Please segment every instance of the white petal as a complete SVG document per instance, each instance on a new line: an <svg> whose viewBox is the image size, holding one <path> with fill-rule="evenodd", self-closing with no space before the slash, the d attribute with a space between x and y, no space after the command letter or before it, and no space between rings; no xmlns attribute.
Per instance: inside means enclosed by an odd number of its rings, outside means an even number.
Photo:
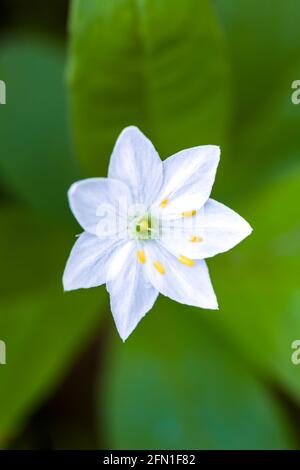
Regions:
<svg viewBox="0 0 300 470"><path fill-rule="evenodd" d="M127 207L131 207L132 201L130 191L125 184L117 180L106 178L92 178L79 181L73 184L70 188L68 194L70 207L79 224L88 232L96 235L102 227L107 227L110 235L114 234L119 232L122 226L123 215L126 215Z"/></svg>
<svg viewBox="0 0 300 470"><path fill-rule="evenodd" d="M171 222L167 221L162 223L162 233L160 242L172 253L176 256L183 254L193 259L204 259L229 250L239 243L251 233L252 229L248 222L231 209L216 201L209 199L202 210L196 215L192 217L178 219ZM192 241L194 237L199 237L199 241Z"/></svg>
<svg viewBox="0 0 300 470"><path fill-rule="evenodd" d="M66 265L63 277L64 290L67 291L82 288L88 288L98 286L106 282L107 278L107 272L111 258L115 250L123 243L117 240L107 238L101 239L84 231L77 240L72 250Z"/></svg>
<svg viewBox="0 0 300 470"><path fill-rule="evenodd" d="M179 152L163 161L164 175L164 181L159 195L156 199L153 205L153 210L160 205L161 202L167 201L166 206L160 211L165 214L173 214L177 217L180 213L197 209L202 207L209 197L213 185L220 156L220 149L216 146L209 145L196 147Z"/></svg>
<svg viewBox="0 0 300 470"><path fill-rule="evenodd" d="M147 260L145 264L147 275L152 285L164 295L176 301L184 304L196 306L209 309L218 309L217 301L210 279L208 270L205 261L201 260L197 260L193 266L188 266L179 261L176 257L171 254L156 242L152 241L145 244L145 249ZM158 261L163 266L164 273L159 272L154 264Z"/></svg>
<svg viewBox="0 0 300 470"><path fill-rule="evenodd" d="M135 203L144 204L148 208L160 189L163 177L163 169L161 160L157 152L149 139L145 137L141 131L133 126L124 129L117 141L110 160L109 171L108 176L122 181L128 185L133 195Z"/></svg>
<svg viewBox="0 0 300 470"><path fill-rule="evenodd" d="M152 307L158 295L158 291L151 285L145 276L145 272L144 265L138 262L137 257L137 251L138 247L136 241L130 241L115 254L112 264L112 269L109 270L108 276L110 280L107 283L107 289L110 294L110 299L111 309L115 323L121 338L125 341L135 328L139 322Z"/></svg>

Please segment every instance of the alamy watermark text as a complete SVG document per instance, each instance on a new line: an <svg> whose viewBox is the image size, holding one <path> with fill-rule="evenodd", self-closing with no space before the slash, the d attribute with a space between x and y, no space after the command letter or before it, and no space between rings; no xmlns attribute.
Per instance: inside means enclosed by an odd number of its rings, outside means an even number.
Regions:
<svg viewBox="0 0 300 470"><path fill-rule="evenodd" d="M6 104L6 83L2 80L0 80L0 105Z"/></svg>

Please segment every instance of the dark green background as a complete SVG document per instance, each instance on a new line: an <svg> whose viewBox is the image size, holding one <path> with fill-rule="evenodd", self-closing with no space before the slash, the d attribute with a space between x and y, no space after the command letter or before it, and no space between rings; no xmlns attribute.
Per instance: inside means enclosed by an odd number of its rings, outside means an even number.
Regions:
<svg viewBox="0 0 300 470"><path fill-rule="evenodd" d="M0 107L0 303L0 338L7 344L7 364L0 366L0 447L5 448L60 448L281 449L300 448L300 366L291 364L292 342L300 337L300 176L299 141L300 107L291 103L291 83L300 77L300 3L294 0L74 0L70 6L67 1L0 1L0 79L7 83L7 104ZM108 161L115 140L123 126L138 125L154 143L163 158L183 148L203 144L219 144L223 150L213 196L242 214L254 228L253 234L238 247L209 261L210 271L221 309L215 312L186 307L162 297L124 345L118 337L108 306L108 297L104 287L63 294L61 278L66 260L80 228L71 216L65 194L71 183L84 176L106 176Z"/></svg>

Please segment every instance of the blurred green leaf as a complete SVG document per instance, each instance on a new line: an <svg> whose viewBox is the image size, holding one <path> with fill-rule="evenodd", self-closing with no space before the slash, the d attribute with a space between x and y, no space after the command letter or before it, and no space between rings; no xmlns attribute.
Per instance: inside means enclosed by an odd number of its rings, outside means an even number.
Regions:
<svg viewBox="0 0 300 470"><path fill-rule="evenodd" d="M123 127L133 124L137 125L152 139L163 157L186 147L207 143L219 144L223 142L228 122L229 92L228 67L223 39L208 0L147 0L143 1L117 0L113 2L109 0L74 0L70 25L71 33L71 53L69 72L76 144L82 166L89 175L106 174L108 159L117 136Z"/></svg>
<svg viewBox="0 0 300 470"><path fill-rule="evenodd" d="M0 410L0 442L4 445L7 438L12 434L17 432L18 428L42 399L49 395L70 363L82 350L90 336L96 329L101 319L101 313L106 306L107 297L104 289L98 289L68 293L63 293L62 276L65 262L75 237L53 222L47 222L23 207L17 207L10 205L0 209L1 226L0 241L1 267L0 279L1 289L0 316L0 339L6 342L8 364L1 366L0 383L0 400L3 405Z"/></svg>
<svg viewBox="0 0 300 470"><path fill-rule="evenodd" d="M264 376L278 385L300 401L300 368L291 363L291 343L300 337L300 293L299 280L300 248L300 210L298 205L300 181L300 171L299 166L274 180L266 188L249 198L247 205L240 201L237 208L253 225L254 231L251 237L230 253L218 256L211 263L211 271L220 305L220 315L210 317L209 322L210 326L217 329L225 335Z"/></svg>
<svg viewBox="0 0 300 470"><path fill-rule="evenodd" d="M281 166L298 159L298 139L300 120L300 108L292 104L291 99L292 90L291 85L294 80L299 78L300 68L299 56L300 48L299 25L300 3L293 0L266 0L262 2L258 0L213 0L217 12L225 30L232 67L232 73L234 104L233 123L231 131L231 146L229 151L234 162L226 172L231 174L231 192L245 191L263 181L267 176L281 169Z"/></svg>
<svg viewBox="0 0 300 470"><path fill-rule="evenodd" d="M61 277L62 270L72 244L75 240L75 232L67 230L55 221L44 219L34 212L21 205L10 204L0 206L1 227L0 242L0 256L3 268L0 273L0 287L1 299L8 298L14 298L16 291L19 295L33 291L48 284L49 280L57 276Z"/></svg>
<svg viewBox="0 0 300 470"><path fill-rule="evenodd" d="M280 1L282 0L242 0L212 0L216 8L217 13L226 33L232 62L233 72L234 90L238 98L236 104L237 118L246 124L249 119L254 119L269 99L270 94L276 91L278 85L292 65L299 61L300 40L299 31L300 3L293 0Z"/></svg>
<svg viewBox="0 0 300 470"><path fill-rule="evenodd" d="M83 349L91 335L99 325L101 310L100 306L103 296L99 290L85 292L63 293L60 281L32 294L9 300L1 303L0 326L1 339L6 342L7 358L7 365L1 366L0 383L0 400L2 404L0 411L0 443L5 444L6 439L15 433L36 406L51 393L56 385L63 377L66 369Z"/></svg>
<svg viewBox="0 0 300 470"><path fill-rule="evenodd" d="M237 353L206 327L202 320L206 312L172 303L166 299L161 299L126 344L118 347L113 343L114 355L107 367L105 394L99 405L106 411L105 431L108 435L107 446L119 449L263 449L293 448L294 442L288 422L268 389L254 377Z"/></svg>
<svg viewBox="0 0 300 470"><path fill-rule="evenodd" d="M1 179L10 192L39 209L49 211L56 215L69 216L66 200L66 192L69 186L78 176L78 172L71 158L71 152L67 118L66 95L64 83L64 54L62 48L51 44L40 39L33 40L25 37L11 39L7 38L3 40L0 49L0 67L1 79L6 82L7 92L7 104L0 107L0 139L1 143L0 162Z"/></svg>

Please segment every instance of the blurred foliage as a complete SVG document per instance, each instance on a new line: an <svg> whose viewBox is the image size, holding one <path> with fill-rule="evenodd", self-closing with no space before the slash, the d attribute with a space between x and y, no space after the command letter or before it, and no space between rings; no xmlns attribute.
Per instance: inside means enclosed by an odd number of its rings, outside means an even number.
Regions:
<svg viewBox="0 0 300 470"><path fill-rule="evenodd" d="M120 449L134 448L167 449L264 449L289 448L294 442L286 419L263 382L259 382L243 363L240 357L217 335L201 322L198 311L161 298L144 321L144 328L124 345L114 344L113 360L108 370L104 406L107 411L106 427L109 438L108 444Z"/></svg>
<svg viewBox="0 0 300 470"><path fill-rule="evenodd" d="M1 235L0 251L2 261L0 327L1 337L7 344L8 367L2 367L0 377L0 400L4 405L0 410L0 445L5 445L9 436L13 435L36 404L49 393L61 378L66 368L86 343L91 333L99 324L101 305L107 298L100 292L75 292L68 296L63 293L61 278L67 256L74 240L75 228L67 211L66 192L69 185L79 174L72 159L67 129L66 95L63 84L64 65L63 52L50 45L20 37L4 41L0 50L0 64L1 76L9 84L7 105L0 107L0 138L2 145L0 156L1 179L6 190L16 198L14 202L5 201L0 205Z"/></svg>
<svg viewBox="0 0 300 470"><path fill-rule="evenodd" d="M183 306L162 297L124 345L113 330L97 379L98 389L94 391L100 440L99 446L110 448L296 448L300 440L296 419L300 410L300 370L291 363L291 343L300 333L299 263L300 259L300 211L298 206L300 179L298 132L300 120L300 108L291 104L291 82L299 77L299 37L300 4L292 0L244 0L73 0L70 21L70 38L67 76L70 93L71 120L77 161L70 142L64 74L65 52L56 40L9 33L0 45L0 77L9 83L7 105L0 107L1 233L0 253L2 262L1 283L0 338L7 342L8 364L0 369L0 434L0 444L5 447L23 429L30 414L53 393L98 327L102 311L108 309L105 288L63 294L61 284L62 271L76 233L80 231L71 220L66 201L66 190L71 182L83 176L105 176L111 150L120 129L131 124L137 125L152 139L163 158L184 147L207 143L220 144L223 151L214 196L242 214L254 228L253 235L234 250L209 261L210 271L219 300L220 312L208 312ZM71 434L60 441L79 446L88 446L78 430L75 437Z"/></svg>
<svg viewBox="0 0 300 470"><path fill-rule="evenodd" d="M88 175L99 174L105 176L112 145L120 131L129 124L135 124L149 134L163 158L183 148L197 145L200 141L222 143L228 122L229 104L228 65L221 34L208 1L190 0L185 2L170 0L154 0L142 2L81 0L74 2L70 24L71 36L71 58L68 71L71 92L76 146L83 168ZM172 10L172 21L168 20Z"/></svg>
<svg viewBox="0 0 300 470"><path fill-rule="evenodd" d="M245 355L269 381L276 382L296 399L300 400L300 370L289 361L291 344L300 330L300 290L299 286L300 232L300 210L296 202L299 196L300 178L300 167L296 167L272 181L267 187L253 195L251 200L238 206L243 213L250 213L253 219L252 223L255 228L255 236L251 237L232 253L216 259L213 268L215 283L220 292L222 313L221 318L211 318L213 325L229 337Z"/></svg>
<svg viewBox="0 0 300 470"><path fill-rule="evenodd" d="M263 0L248 0L241 2L234 0L212 0L226 36L232 71L232 89L234 94L233 107L233 119L231 124L230 153L237 164L226 172L231 171L232 192L238 197L241 191L255 190L258 184L264 184L266 176L282 171L282 165L288 165L299 159L298 135L299 121L299 112L297 106L292 106L289 92L292 82L300 73L299 53L300 49L299 25L300 13L300 3L293 0Z"/></svg>
<svg viewBox="0 0 300 470"><path fill-rule="evenodd" d="M69 214L65 198L66 190L79 174L71 157L70 142L68 138L67 103L63 78L64 56L63 52L60 48L33 41L22 37L22 39L7 40L3 42L0 58L1 77L9 85L7 98L9 105L0 111L0 140L3 146L0 157L1 178L9 191L22 198L33 206L45 210L52 210L55 214L62 213L65 219Z"/></svg>
<svg viewBox="0 0 300 470"><path fill-rule="evenodd" d="M52 0L48 2L42 2L39 0L1 0L0 13L0 24L4 30L10 32L12 28L15 30L29 31L45 35L50 35L56 38L63 36L66 32L66 20L68 9L68 0Z"/></svg>

